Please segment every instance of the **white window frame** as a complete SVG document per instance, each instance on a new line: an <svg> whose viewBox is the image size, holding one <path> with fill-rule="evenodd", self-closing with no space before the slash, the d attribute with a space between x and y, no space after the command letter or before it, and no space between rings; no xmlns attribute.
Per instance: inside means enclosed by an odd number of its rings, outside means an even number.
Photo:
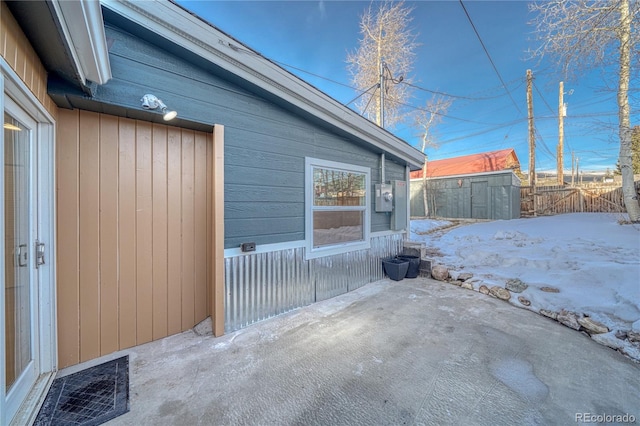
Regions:
<svg viewBox="0 0 640 426"><path fill-rule="evenodd" d="M305 244L306 242L305 258L310 259L370 248L371 199L370 168L361 166L308 157L305 160ZM365 174L365 205L355 209L356 206L348 206L326 207L314 206L314 187L313 168L321 168ZM318 247L314 247L313 240L314 231L313 214L314 211L335 211L337 210L343 210L347 211L360 210L364 211L363 236L363 241L348 242Z"/></svg>
<svg viewBox="0 0 640 426"><path fill-rule="evenodd" d="M4 116L5 108L4 97L7 96L37 122L37 156L35 165L38 169L38 181L31 184L37 187L38 201L38 238L46 244L46 263L39 267L37 300L39 304L38 340L39 350L39 371L40 375L27 398L13 418L14 424L30 424L34 418L34 410L51 385L57 366L56 279L55 186L55 120L4 59L0 56L0 115ZM4 231L4 174L0 174L0 240L4 241L0 247L0 276L4 278L5 274ZM5 354L5 293L3 288L0 292L0 317L4 319L0 323L0 353ZM0 424L8 422L5 402L6 396L4 387L5 373L3 367L0 372ZM0 136L0 164L4 164L4 137L3 132ZM5 363L3 354L0 362Z"/></svg>

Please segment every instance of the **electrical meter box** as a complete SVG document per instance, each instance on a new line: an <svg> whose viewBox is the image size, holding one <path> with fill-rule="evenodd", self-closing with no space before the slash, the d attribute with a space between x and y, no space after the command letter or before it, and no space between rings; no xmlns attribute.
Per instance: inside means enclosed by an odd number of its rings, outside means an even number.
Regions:
<svg viewBox="0 0 640 426"><path fill-rule="evenodd" d="M388 184L375 184L375 212L391 212L393 209L393 190L392 185Z"/></svg>
<svg viewBox="0 0 640 426"><path fill-rule="evenodd" d="M408 222L407 192L407 182L396 180L391 182L391 186L393 190L393 202L394 206L391 217L391 230L402 230L407 228Z"/></svg>

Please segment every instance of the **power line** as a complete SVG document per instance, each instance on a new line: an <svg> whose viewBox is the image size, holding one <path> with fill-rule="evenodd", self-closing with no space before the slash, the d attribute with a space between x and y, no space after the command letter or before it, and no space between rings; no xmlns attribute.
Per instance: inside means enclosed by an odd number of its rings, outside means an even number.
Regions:
<svg viewBox="0 0 640 426"><path fill-rule="evenodd" d="M451 154L467 153L470 151L475 151L471 153L477 153L477 149L483 149L487 148L493 150L506 149L506 145L495 142L488 142L490 143L479 144L472 147L467 146L464 148L453 151L448 151L445 158L451 158ZM526 146L527 142L528 141L524 140L522 142L514 144L509 144L512 149L519 145ZM430 156L432 157L435 155L433 154Z"/></svg>
<svg viewBox="0 0 640 426"><path fill-rule="evenodd" d="M487 133L507 127L511 127L527 119L519 119L508 123L495 125L434 112L427 109L404 103L397 103L413 109L424 111L442 116L453 120L490 126L492 127L441 142L441 145ZM363 91L349 85L283 62L272 59L264 58L283 67L292 69L352 90L361 92L356 98L345 104L347 106L372 90L378 87L378 83ZM459 1L483 49L506 93L520 114L522 113L490 55L462 0ZM491 96L463 96L430 89L402 81L402 83L421 91L462 100L475 101L488 100L498 98L505 95ZM578 118L614 116L618 113L601 112L576 115L572 115L571 118ZM536 117L540 119L557 119L555 113L537 87L534 82L534 87L547 107L554 115ZM606 99L595 101L589 101L574 105L578 107L591 106L610 100ZM537 129L535 130L541 141L546 154L553 155L550 151ZM263 56L255 52L234 46L235 50L239 50L257 56ZM509 81L510 86L516 81L524 81L520 78ZM476 93L494 90L490 88ZM369 102L374 98L375 90Z"/></svg>
<svg viewBox="0 0 640 426"><path fill-rule="evenodd" d="M503 96L506 94L497 95L495 96L479 97L456 95L444 92L434 90L426 88L404 81L401 83L406 85L419 90L437 95L458 99L468 100L475 101L489 100L498 98ZM517 81L523 80L519 78L519 79L510 80L510 84ZM487 91L492 89L486 89Z"/></svg>
<svg viewBox="0 0 640 426"><path fill-rule="evenodd" d="M474 133L472 136L489 132L508 126L512 126L514 122L503 124L495 124L466 119L436 112L410 104L389 100L400 105L406 106L415 110L424 111L454 120L476 124L495 126L489 129ZM460 96L432 90L403 81L402 84L406 84L410 86L430 93L457 98L469 100L482 100L500 97L482 97ZM357 90L356 88L319 75L291 65L278 61L273 60L278 64L287 67L312 75L318 78L323 79L342 86ZM344 105L348 105L369 92L375 87L377 91L378 82L361 93L355 98ZM374 96L373 93L364 110L366 110ZM510 84L521 80L520 78L509 81ZM453 140L463 139L469 136L457 138ZM503 84L502 87L506 89L505 83L501 80ZM518 119L516 122L522 121ZM452 140L446 142L452 142ZM507 91L509 95L511 94Z"/></svg>
<svg viewBox="0 0 640 426"><path fill-rule="evenodd" d="M616 112L592 112L594 113L574 114L570 115L569 118L586 118L599 117L616 116L619 114ZM550 116L537 116L534 118L539 119L557 119L557 115L554 115Z"/></svg>
<svg viewBox="0 0 640 426"><path fill-rule="evenodd" d="M522 115L522 112L515 101L511 93L508 89L493 60L490 55L471 18L462 0L459 0L460 3L474 31L478 39L482 46L484 51L492 66L495 72L514 105L520 114Z"/></svg>
<svg viewBox="0 0 640 426"><path fill-rule="evenodd" d="M610 152L617 153L619 148L613 147L608 149L588 150L575 150L572 152L577 153L590 153L598 155L602 155L598 153L612 153Z"/></svg>
<svg viewBox="0 0 640 426"><path fill-rule="evenodd" d="M441 145L454 142L460 140L465 139L498 130L503 128L512 126L516 124L521 123L527 120L526 118L521 118L516 120L493 127L488 129L484 129L473 133L449 139L440 143Z"/></svg>
<svg viewBox="0 0 640 426"><path fill-rule="evenodd" d="M471 123L475 124L488 125L493 125L495 124L489 123L476 121L453 116L445 114L435 111L428 110L428 109L405 103L395 100L387 99L387 102L409 107L415 110L427 112L432 114L459 121Z"/></svg>
<svg viewBox="0 0 640 426"><path fill-rule="evenodd" d="M284 67L290 68L313 76L317 78L325 80L338 85L352 89L358 91L359 89L347 84L325 77L292 65L288 64L275 60L270 60L273 62ZM369 90L371 89L366 89Z"/></svg>
<svg viewBox="0 0 640 426"><path fill-rule="evenodd" d="M402 81L401 83L421 91L434 94L457 99L476 101L489 100L498 98L504 96L504 94L493 96L479 97L459 95L444 92L431 89L410 83L406 81ZM292 65L276 60L271 61L284 67L292 69L341 86L357 91L359 91L359 89L355 87L320 75ZM507 82L511 84L518 81L523 81L519 78ZM361 95L371 90L373 86L363 92ZM355 101L357 98L345 104L347 105ZM492 88L489 88L482 91L487 91L492 90ZM504 88L504 84L499 87Z"/></svg>
<svg viewBox="0 0 640 426"><path fill-rule="evenodd" d="M377 88L376 89L370 97L368 102L367 103L365 107L362 111L361 115L365 113L366 113L371 102L374 98L376 96L374 96L376 91L379 86L378 84L377 84L373 86Z"/></svg>
<svg viewBox="0 0 640 426"><path fill-rule="evenodd" d="M406 81L401 81L400 83L422 91L447 97L468 100L489 100L498 98L505 95L490 96L486 97L479 97L456 95L440 91L430 89L410 83ZM273 60L271 61L285 67L290 68L326 81L357 91L359 91L359 89L353 86L343 83L337 81L306 70L277 60ZM372 88L378 85L378 82L368 89L364 90L359 96L361 96ZM509 82L511 84L522 79L514 79ZM346 106L358 99L356 98L345 104ZM487 91L492 89L490 88L485 90Z"/></svg>
<svg viewBox="0 0 640 426"><path fill-rule="evenodd" d="M537 139L541 142L542 146L546 152L551 158L555 158L555 156L548 147L542 136L538 130L536 128L535 132L537 136Z"/></svg>
<svg viewBox="0 0 640 426"><path fill-rule="evenodd" d="M405 84L416 89L430 93L459 99L476 101L494 99L505 95L501 95L490 97L479 97L456 95L444 92L433 90L404 81L400 84ZM356 87L343 83L337 81L289 64L275 60L271 61L285 67L293 69L313 76L320 79L357 91L360 91ZM439 113L432 111L406 103L396 102L401 105L409 107L413 109L431 113L455 120L469 123L487 125L494 125L491 123L481 122ZM372 89L378 86L378 82L362 92L355 98L343 105L347 106L366 94ZM507 88L507 84L503 81L496 68L496 72L502 83L501 87L505 89L507 95L509 95L512 101L520 113L521 113L510 92ZM611 115L616 115L616 113L595 113L597 114L571 115L576 118L583 117ZM534 82L536 89L551 112L555 113L541 94ZM541 119L558 118L554 116L542 116L537 118ZM519 78L509 81L509 84L523 80ZM255 54L249 50L245 52ZM494 63L488 55L490 62ZM389 102L395 102L390 99Z"/></svg>
<svg viewBox="0 0 640 426"><path fill-rule="evenodd" d="M372 89L377 87L380 84L376 83L358 95L357 97L343 105L347 106L355 101L367 93ZM375 94L375 91L374 92Z"/></svg>
<svg viewBox="0 0 640 426"><path fill-rule="evenodd" d="M551 112L553 115L555 112L553 109L546 100L540 91L535 83L535 79L533 82L533 85L535 89L538 94L542 99L544 103Z"/></svg>
<svg viewBox="0 0 640 426"><path fill-rule="evenodd" d="M345 83L339 82L303 69L280 61L270 58L268 58L257 52L250 49L231 44L225 44L225 45L235 51L240 52L246 53L254 56L262 58L268 61L278 65L296 70L313 76L317 78L325 80L335 84L355 90L359 90L358 89Z"/></svg>

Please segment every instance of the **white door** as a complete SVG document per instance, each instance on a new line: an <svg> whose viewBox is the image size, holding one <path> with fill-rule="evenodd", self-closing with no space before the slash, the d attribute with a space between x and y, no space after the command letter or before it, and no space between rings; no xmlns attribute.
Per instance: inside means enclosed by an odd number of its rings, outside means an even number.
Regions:
<svg viewBox="0 0 640 426"><path fill-rule="evenodd" d="M37 123L12 101L5 97L3 129L4 133L4 240L5 342L5 399L6 419L11 419L22 403L35 383L40 373L39 358L39 345L38 262L36 242L37 236L37 189L36 160Z"/></svg>

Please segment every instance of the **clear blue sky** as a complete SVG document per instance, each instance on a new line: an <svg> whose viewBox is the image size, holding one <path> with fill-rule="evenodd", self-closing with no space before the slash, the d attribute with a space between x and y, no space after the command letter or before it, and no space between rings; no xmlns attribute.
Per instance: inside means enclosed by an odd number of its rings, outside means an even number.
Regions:
<svg viewBox="0 0 640 426"><path fill-rule="evenodd" d="M464 4L508 90L503 87L471 25L459 1L427 1L405 2L414 8L412 27L420 44L412 76L416 85L431 91L443 92L456 97L446 116L435 130L439 144L438 149L428 148L427 155L434 160L506 148L515 148L524 171L528 170L528 132L525 76L527 69L532 69L535 77L533 95L534 113L537 132L536 171L556 170L555 156L558 137L558 78L549 64L527 59L526 49L534 46L527 1L477 1L465 0ZM359 94L352 86L346 64L347 53L357 49L359 37L359 21L370 2L357 1L179 1L180 4L238 40L343 103L349 102ZM571 151L579 158L581 171L614 169L618 156L616 80L606 80L601 71L592 71L578 81L566 81L564 101L568 106L565 128L564 170L571 171ZM401 124L389 130L416 147L421 143L417 129ZM432 94L427 91L415 90L410 104L421 108ZM632 125L640 125L640 109L636 91L631 99Z"/></svg>

